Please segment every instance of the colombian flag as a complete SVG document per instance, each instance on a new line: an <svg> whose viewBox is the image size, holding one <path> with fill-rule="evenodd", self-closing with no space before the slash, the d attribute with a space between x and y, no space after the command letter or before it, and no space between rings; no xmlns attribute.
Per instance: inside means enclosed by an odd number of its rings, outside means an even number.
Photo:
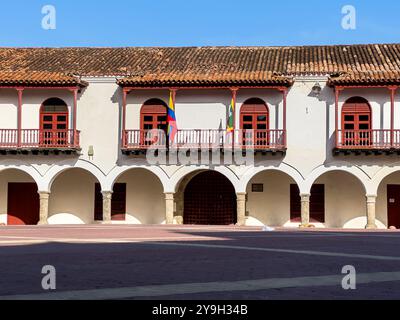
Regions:
<svg viewBox="0 0 400 320"><path fill-rule="evenodd" d="M173 144L175 137L176 134L178 130L176 122L175 107L173 96L173 92L171 92L170 95L168 110L168 135L170 143L171 144Z"/></svg>
<svg viewBox="0 0 400 320"><path fill-rule="evenodd" d="M233 98L232 99L229 109L229 114L227 126L227 132L230 133L234 131L234 122L235 102Z"/></svg>

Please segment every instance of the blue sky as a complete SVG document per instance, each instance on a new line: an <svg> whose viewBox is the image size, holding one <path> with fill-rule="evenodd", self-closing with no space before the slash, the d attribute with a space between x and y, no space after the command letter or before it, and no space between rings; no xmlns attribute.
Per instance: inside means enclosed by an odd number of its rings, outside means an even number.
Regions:
<svg viewBox="0 0 400 320"><path fill-rule="evenodd" d="M69 46L180 46L269 45L349 44L354 43L387 43L400 42L400 2L396 0L382 0L378 1L362 0L339 1L305 0L272 1L268 0L149 0L25 0L1 1L0 22L0 46L54 46L58 47ZM341 28L342 6L351 4L357 9L357 30L345 30ZM43 5L55 5L57 17L56 30L44 30L41 26L43 16L41 12Z"/></svg>

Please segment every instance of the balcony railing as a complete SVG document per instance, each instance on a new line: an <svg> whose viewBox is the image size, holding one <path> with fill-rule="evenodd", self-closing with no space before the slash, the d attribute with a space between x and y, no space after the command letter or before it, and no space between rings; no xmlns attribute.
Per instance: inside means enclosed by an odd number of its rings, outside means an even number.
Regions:
<svg viewBox="0 0 400 320"><path fill-rule="evenodd" d="M34 149L79 149L79 140L80 132L73 130L51 130L29 129L24 129L20 130L20 135L17 129L0 129L0 148L6 148L15 149L19 148Z"/></svg>
<svg viewBox="0 0 400 320"><path fill-rule="evenodd" d="M400 149L400 130L378 129L373 130L338 130L338 139L336 147L340 149Z"/></svg>
<svg viewBox="0 0 400 320"><path fill-rule="evenodd" d="M168 140L164 132L156 130L124 130L122 141L122 148L128 150L145 150L151 147L160 149L164 148L175 149L202 149L225 148L229 148L233 147L237 149L272 150L286 150L286 132L283 130L235 130L232 134L224 130L214 129L201 130L199 129L189 129L187 130L179 130L176 134L173 142L170 146Z"/></svg>

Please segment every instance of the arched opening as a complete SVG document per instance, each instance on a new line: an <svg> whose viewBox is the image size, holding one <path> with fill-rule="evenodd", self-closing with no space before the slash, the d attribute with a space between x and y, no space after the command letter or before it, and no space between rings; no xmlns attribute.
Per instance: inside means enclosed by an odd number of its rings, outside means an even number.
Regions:
<svg viewBox="0 0 400 320"><path fill-rule="evenodd" d="M133 168L122 173L115 181L113 188L114 192L112 198L112 219L115 221L124 221L130 224L161 224L165 219L165 198L163 186L159 178L154 173L142 168Z"/></svg>
<svg viewBox="0 0 400 320"><path fill-rule="evenodd" d="M62 100L58 98L50 98L43 103L40 109L40 129L39 142L41 146L63 146L68 145L69 135L68 136L69 122L69 118L68 107L66 103Z"/></svg>
<svg viewBox="0 0 400 320"><path fill-rule="evenodd" d="M364 229L367 224L366 213L366 191L362 182L354 175L348 172L339 170L333 170L323 174L316 179L311 190L311 196L314 188L320 193L318 197L320 199L316 205L317 217L322 217L321 212L323 209L324 217L325 227L332 228ZM314 223L318 222L315 218ZM310 202L314 200L310 199Z"/></svg>
<svg viewBox="0 0 400 320"><path fill-rule="evenodd" d="M275 170L265 170L255 175L249 182L246 189L247 197L247 203L246 207L247 215L247 220L246 225L265 225L278 227L285 226L290 227L299 225L291 223L291 186L297 187L295 180L287 174L281 171Z"/></svg>
<svg viewBox="0 0 400 320"><path fill-rule="evenodd" d="M351 146L368 146L372 144L372 135L371 131L372 127L372 115L371 108L368 101L361 97L352 97L345 102L342 108L342 140L344 145Z"/></svg>
<svg viewBox="0 0 400 320"><path fill-rule="evenodd" d="M379 185L377 194L376 213L376 219L381 222L387 227L395 227L400 230L400 171L397 171L388 175L383 179Z"/></svg>
<svg viewBox="0 0 400 320"><path fill-rule="evenodd" d="M70 168L59 174L54 180L51 186L51 193L49 199L49 216L48 220L49 224L90 224L94 222L94 220L96 209L96 184L100 182L93 174L86 170L79 168Z"/></svg>
<svg viewBox="0 0 400 320"><path fill-rule="evenodd" d="M204 171L195 175L188 183L184 191L184 206L183 223L193 225L231 225L237 223L236 193L234 187L227 177L218 172L212 171Z"/></svg>
<svg viewBox="0 0 400 320"><path fill-rule="evenodd" d="M0 222L9 225L37 225L39 221L39 209L40 207L38 189L37 184L31 176L23 171L15 169L8 169L0 172Z"/></svg>
<svg viewBox="0 0 400 320"><path fill-rule="evenodd" d="M141 130L150 130L157 129L165 131L167 130L167 106L162 100L158 99L150 99L144 103L141 109Z"/></svg>
<svg viewBox="0 0 400 320"><path fill-rule="evenodd" d="M270 141L268 132L269 128L269 110L267 105L262 99L256 98L251 98L244 102L241 108L240 113L240 127L243 131L243 145L260 146L264 146L269 145L269 141Z"/></svg>

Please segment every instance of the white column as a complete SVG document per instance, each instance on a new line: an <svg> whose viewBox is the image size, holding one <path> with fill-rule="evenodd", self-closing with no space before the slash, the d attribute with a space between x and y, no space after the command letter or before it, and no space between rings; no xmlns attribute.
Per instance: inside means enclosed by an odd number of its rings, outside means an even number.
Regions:
<svg viewBox="0 0 400 320"><path fill-rule="evenodd" d="M301 223L300 227L302 228L306 228L310 226L310 199L311 195L309 194L300 194L301 200Z"/></svg>
<svg viewBox="0 0 400 320"><path fill-rule="evenodd" d="M174 193L165 193L166 207L166 224L169 225L173 224L174 222Z"/></svg>
<svg viewBox="0 0 400 320"><path fill-rule="evenodd" d="M49 204L49 198L50 194L49 192L45 192L39 191L40 206L40 210L39 215L40 213L40 219L38 225L46 225L48 224Z"/></svg>
<svg viewBox="0 0 400 320"><path fill-rule="evenodd" d="M366 229L377 229L376 220L376 200L377 196L375 195L368 195L366 196L367 206L367 222Z"/></svg>
<svg viewBox="0 0 400 320"><path fill-rule="evenodd" d="M246 193L237 193L237 225L240 226L245 226L246 220Z"/></svg>
<svg viewBox="0 0 400 320"><path fill-rule="evenodd" d="M111 223L112 219L111 213L112 201L112 192L110 191L102 191L103 201L103 222L104 224L108 224Z"/></svg>

